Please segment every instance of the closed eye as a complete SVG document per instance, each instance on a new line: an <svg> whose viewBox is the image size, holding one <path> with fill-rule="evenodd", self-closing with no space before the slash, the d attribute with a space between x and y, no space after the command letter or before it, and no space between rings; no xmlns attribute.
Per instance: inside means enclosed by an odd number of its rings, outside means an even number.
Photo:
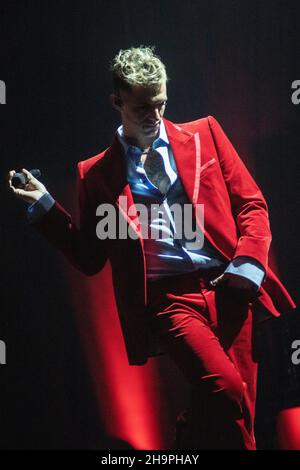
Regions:
<svg viewBox="0 0 300 470"><path fill-rule="evenodd" d="M148 105L137 106L136 109L143 110L149 109L153 107L157 107L160 108L166 105L167 104L167 100L164 101L159 103L158 103L155 105L154 106Z"/></svg>

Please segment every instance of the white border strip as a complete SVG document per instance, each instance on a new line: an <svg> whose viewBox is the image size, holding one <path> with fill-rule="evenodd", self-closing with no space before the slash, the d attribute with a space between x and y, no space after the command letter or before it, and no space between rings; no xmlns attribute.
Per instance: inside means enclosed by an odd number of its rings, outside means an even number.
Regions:
<svg viewBox="0 0 300 470"><path fill-rule="evenodd" d="M197 203L200 186L200 178L201 158L201 144L200 140L199 133L196 133L194 136L195 141L196 153L196 167L195 172L194 189L192 201L194 205Z"/></svg>

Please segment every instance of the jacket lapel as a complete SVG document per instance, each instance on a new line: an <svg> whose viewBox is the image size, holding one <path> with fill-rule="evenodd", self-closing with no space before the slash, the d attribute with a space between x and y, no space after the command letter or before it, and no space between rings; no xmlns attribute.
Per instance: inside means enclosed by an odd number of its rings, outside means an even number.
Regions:
<svg viewBox="0 0 300 470"><path fill-rule="evenodd" d="M165 119L164 120L166 130L173 153L177 169L184 188L189 199L193 204L197 204L199 190L201 159L201 148L199 135L198 133L194 134L189 132Z"/></svg>
<svg viewBox="0 0 300 470"><path fill-rule="evenodd" d="M102 160L98 161L101 166L101 184L107 196L111 203L116 205L119 211L125 218L127 222L138 236L143 244L138 216L129 183L127 181L127 167L123 148L118 139L116 135L112 143Z"/></svg>
<svg viewBox="0 0 300 470"><path fill-rule="evenodd" d="M206 159L208 153L205 149L201 148L201 142L199 132L193 133L189 132L178 125L164 119L167 132L172 149L179 176L181 180L189 200L193 205L195 218L198 225L202 232L212 245L228 259L228 256L217 245L212 237L205 228L204 220L204 202L200 203L199 201L210 201L204 195L205 188L201 188L201 199L199 196L202 170L210 164L214 159L209 160L202 164L202 160ZM210 211L207 202L205 204L205 212ZM203 156L201 150L204 151Z"/></svg>

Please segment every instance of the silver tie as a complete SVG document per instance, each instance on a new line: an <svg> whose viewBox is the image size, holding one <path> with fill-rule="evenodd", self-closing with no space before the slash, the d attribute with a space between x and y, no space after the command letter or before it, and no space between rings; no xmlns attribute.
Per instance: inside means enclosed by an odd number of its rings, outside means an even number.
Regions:
<svg viewBox="0 0 300 470"><path fill-rule="evenodd" d="M158 188L161 193L166 194L169 188L171 183L170 179L165 170L163 159L159 152L152 149L147 154L146 159L144 163L144 169L148 177L152 184Z"/></svg>

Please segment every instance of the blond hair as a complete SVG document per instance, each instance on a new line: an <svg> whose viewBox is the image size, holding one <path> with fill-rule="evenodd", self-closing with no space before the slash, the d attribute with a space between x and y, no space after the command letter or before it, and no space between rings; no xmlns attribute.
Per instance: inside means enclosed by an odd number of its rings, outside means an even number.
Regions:
<svg viewBox="0 0 300 470"><path fill-rule="evenodd" d="M166 69L160 58L154 53L155 47L139 46L141 47L133 47L119 51L110 64L110 69L113 73L113 82L115 91L119 91L119 89L130 89L134 86L143 86L158 89L163 82L168 80Z"/></svg>

